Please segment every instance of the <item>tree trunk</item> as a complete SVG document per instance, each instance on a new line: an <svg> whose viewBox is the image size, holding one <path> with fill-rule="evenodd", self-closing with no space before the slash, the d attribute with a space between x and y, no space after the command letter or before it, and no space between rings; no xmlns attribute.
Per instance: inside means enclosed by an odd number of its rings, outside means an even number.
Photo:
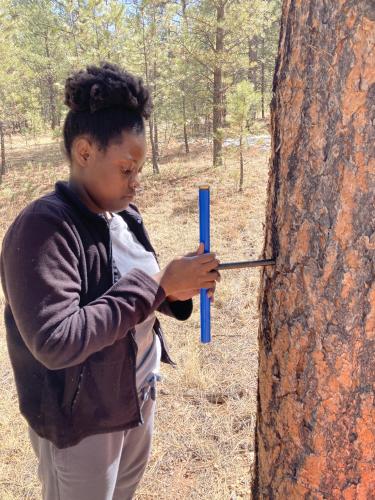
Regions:
<svg viewBox="0 0 375 500"><path fill-rule="evenodd" d="M182 84L182 97L183 119L183 132L185 148L185 153L189 155L189 148L187 128L186 105L186 74L184 77ZM181 0L182 5L183 23L183 40L185 41L187 35L188 29L186 15L186 0ZM186 68L188 63L186 55L185 45L183 45L183 60Z"/></svg>
<svg viewBox="0 0 375 500"><path fill-rule="evenodd" d="M153 118L154 132L154 136L153 141L154 139L155 156L158 163L160 157L159 152L159 144L158 129L157 116L155 112L153 114Z"/></svg>
<svg viewBox="0 0 375 500"><path fill-rule="evenodd" d="M239 142L240 165L240 177L239 188L239 192L242 192L243 190L244 169L243 154L243 130L241 130Z"/></svg>
<svg viewBox="0 0 375 500"><path fill-rule="evenodd" d="M49 106L51 129L54 130L57 124L56 111L56 98L54 86L54 79L52 73L51 62L51 57L49 47L48 31L46 31L45 36L45 52L48 59L48 68L47 79L46 77L48 92L49 102Z"/></svg>
<svg viewBox="0 0 375 500"><path fill-rule="evenodd" d="M193 113L191 129L191 136L193 137L197 137L199 134L199 123L197 115L198 113L196 104L193 100L192 105L193 109Z"/></svg>
<svg viewBox="0 0 375 500"><path fill-rule="evenodd" d="M55 129L57 125L56 106L56 98L55 94L53 77L50 75L47 76L47 81L49 100L50 119L51 121L51 129L53 130Z"/></svg>
<svg viewBox="0 0 375 500"><path fill-rule="evenodd" d="M189 147L187 131L186 109L185 100L185 95L184 93L182 97L183 115L183 130L185 149L185 153L188 154L189 154Z"/></svg>
<svg viewBox="0 0 375 500"><path fill-rule="evenodd" d="M146 47L145 24L144 14L141 8L140 14L141 18L142 36L142 40L144 63L146 81L146 85L150 90L152 95L154 83L154 79L155 75L151 75L151 79L149 73L152 72L152 67L149 71L149 63L148 56L149 52ZM156 175L160 173L158 163L158 152L155 146L154 135L154 130L153 119L152 114L149 120L149 134L151 146L152 159L153 171Z"/></svg>
<svg viewBox="0 0 375 500"><path fill-rule="evenodd" d="M153 119L154 118L150 117L149 122L149 132L151 147L153 171L154 174L159 174L160 172L158 164L158 160L157 151L155 147L154 134L153 130L154 128L153 123Z"/></svg>
<svg viewBox="0 0 375 500"><path fill-rule="evenodd" d="M265 117L265 64L264 59L265 55L264 46L265 42L263 37L262 39L261 46L262 55L261 64L261 79L260 77L261 83L261 114L263 120Z"/></svg>
<svg viewBox="0 0 375 500"><path fill-rule="evenodd" d="M6 170L6 165L5 146L5 142L4 137L5 133L4 129L3 122L0 121L0 140L1 158L0 179L0 185L2 181L2 176L5 174Z"/></svg>
<svg viewBox="0 0 375 500"><path fill-rule="evenodd" d="M258 39L255 35L254 37L248 37L248 72L247 76L249 81L254 84L254 88L257 89L258 85L257 80L257 74L258 58L257 54L258 50Z"/></svg>
<svg viewBox="0 0 375 500"><path fill-rule="evenodd" d="M158 125L156 109L154 107L153 115L154 135L153 137L155 153L156 161L158 162L160 157L159 152L159 146L158 129ZM155 58L153 65L152 79L153 83L152 88L153 86L153 95L155 96L157 92L157 67L156 60ZM154 24L156 24L155 15L155 11L154 14Z"/></svg>
<svg viewBox="0 0 375 500"><path fill-rule="evenodd" d="M224 44L224 30L223 25L225 18L225 5L221 0L216 8L216 35L215 56L216 58L214 72L213 97L213 165L218 166L222 165L222 83L222 59Z"/></svg>
<svg viewBox="0 0 375 500"><path fill-rule="evenodd" d="M263 268L259 299L260 322L259 333L259 373L253 492L253 499L372 499L375 493L375 290L374 273L375 227L375 129L375 11L371 0L327 2L322 0L293 1L285 0L271 106L272 146L266 215L267 220L263 258L276 258L276 265Z"/></svg>

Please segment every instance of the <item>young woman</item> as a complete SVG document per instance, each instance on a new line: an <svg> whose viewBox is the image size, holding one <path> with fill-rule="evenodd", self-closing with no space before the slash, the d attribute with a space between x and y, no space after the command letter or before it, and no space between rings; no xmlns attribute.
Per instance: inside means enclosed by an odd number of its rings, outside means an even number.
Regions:
<svg viewBox="0 0 375 500"><path fill-rule="evenodd" d="M202 288L209 288L212 298L219 279L218 261L213 253L204 254L201 244L197 251L174 259L163 269L159 268L155 253L134 200L146 154L144 119L149 117L151 106L149 95L141 80L109 62L74 73L66 82L65 102L70 108L64 124L64 143L70 166L69 180L56 182L54 191L32 202L18 214L4 237L0 263L1 279L5 297L5 319L8 348L17 387L20 411L28 422L30 439L39 463L38 472L45 500L124 500L131 499L144 472L150 452L155 404L155 382L158 377L160 360L172 364L155 310L185 321L192 313L192 298Z"/></svg>

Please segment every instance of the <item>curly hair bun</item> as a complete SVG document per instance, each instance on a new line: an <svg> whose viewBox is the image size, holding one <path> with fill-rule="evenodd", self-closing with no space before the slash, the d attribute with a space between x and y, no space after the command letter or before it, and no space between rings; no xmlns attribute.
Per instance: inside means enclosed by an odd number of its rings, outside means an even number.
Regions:
<svg viewBox="0 0 375 500"><path fill-rule="evenodd" d="M143 117L147 119L150 116L152 107L150 95L148 90L143 84L142 79L133 75L114 64L105 61L100 63L100 67L92 65L87 66L85 70L79 70L67 78L65 85L65 98L64 103L74 112L87 112L94 113L99 110L106 108L121 108L139 113Z"/></svg>

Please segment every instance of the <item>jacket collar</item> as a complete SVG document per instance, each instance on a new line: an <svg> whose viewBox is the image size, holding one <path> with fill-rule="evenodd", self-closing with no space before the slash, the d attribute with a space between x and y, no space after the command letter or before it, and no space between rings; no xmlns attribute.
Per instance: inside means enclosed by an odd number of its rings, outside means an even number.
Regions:
<svg viewBox="0 0 375 500"><path fill-rule="evenodd" d="M55 183L55 192L66 200L70 204L74 206L83 216L94 221L103 220L105 219L104 214L101 214L94 212L87 207L81 200L78 193L78 188L76 182L71 178L67 180L60 180ZM120 215L127 221L133 221L139 223L143 222L139 213L130 204L129 207L121 211L117 212Z"/></svg>

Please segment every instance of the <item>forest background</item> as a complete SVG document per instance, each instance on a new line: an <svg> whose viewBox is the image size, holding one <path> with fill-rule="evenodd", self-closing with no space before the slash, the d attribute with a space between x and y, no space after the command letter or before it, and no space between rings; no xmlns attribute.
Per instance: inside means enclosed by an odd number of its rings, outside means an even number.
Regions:
<svg viewBox="0 0 375 500"><path fill-rule="evenodd" d="M73 71L104 60L119 64L143 78L152 93L154 111L148 129L152 155L153 172L159 172L158 162L170 140L174 138L183 141L185 152L189 152L191 141L198 137L212 138L213 165L222 165L222 148L224 139L234 133L239 136L243 129L258 134L256 119L268 115L279 29L280 0L142 0L121 1L117 0L0 0L0 118L2 135L18 133L37 135L50 129L55 137L60 137L63 119L67 110L63 103L64 83L67 76ZM2 173L6 161L3 152Z"/></svg>

